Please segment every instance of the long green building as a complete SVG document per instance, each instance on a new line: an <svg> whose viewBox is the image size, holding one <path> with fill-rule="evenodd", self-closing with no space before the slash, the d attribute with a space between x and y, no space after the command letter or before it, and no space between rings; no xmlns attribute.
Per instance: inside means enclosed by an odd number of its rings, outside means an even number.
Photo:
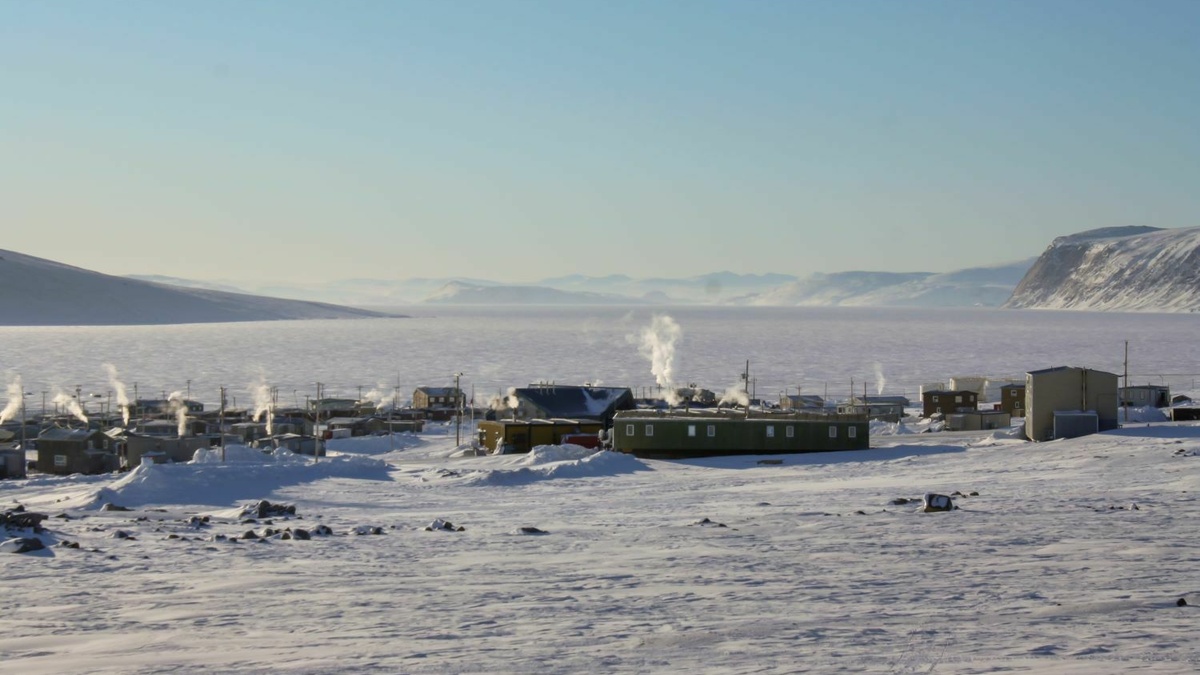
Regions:
<svg viewBox="0 0 1200 675"><path fill-rule="evenodd" d="M611 432L613 449L640 457L654 459L679 459L718 456L823 452L867 449L869 445L869 426L865 415L812 412L786 413L758 413L747 416L744 412L692 411L655 411L637 410L617 413Z"/></svg>

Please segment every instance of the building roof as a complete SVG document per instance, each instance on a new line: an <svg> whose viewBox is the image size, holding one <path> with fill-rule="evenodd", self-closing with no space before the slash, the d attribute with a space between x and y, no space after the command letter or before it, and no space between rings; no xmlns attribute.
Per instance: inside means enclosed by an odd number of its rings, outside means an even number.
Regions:
<svg viewBox="0 0 1200 675"><path fill-rule="evenodd" d="M519 399L538 407L553 417L562 418L594 418L610 416L618 410L630 409L635 406L631 390L627 388L570 386L560 385L547 385L516 389L513 394Z"/></svg>
<svg viewBox="0 0 1200 675"><path fill-rule="evenodd" d="M416 390L431 396L450 396L455 395L458 390L453 387L435 387L421 386L416 388Z"/></svg>
<svg viewBox="0 0 1200 675"><path fill-rule="evenodd" d="M1056 372L1073 370L1076 371L1088 371L1111 376L1118 377L1115 373L1111 373L1088 368L1069 366L1057 366L1057 367L1028 371L1027 375L1038 375Z"/></svg>
<svg viewBox="0 0 1200 675"><path fill-rule="evenodd" d="M85 441L90 438L95 434L105 435L103 433L95 430L73 429L58 427L52 427L42 432L38 437L38 440L61 441Z"/></svg>
<svg viewBox="0 0 1200 675"><path fill-rule="evenodd" d="M938 394L939 395L943 394L950 395L967 395L978 396L978 392L971 390L942 390L927 390L922 393L922 395Z"/></svg>

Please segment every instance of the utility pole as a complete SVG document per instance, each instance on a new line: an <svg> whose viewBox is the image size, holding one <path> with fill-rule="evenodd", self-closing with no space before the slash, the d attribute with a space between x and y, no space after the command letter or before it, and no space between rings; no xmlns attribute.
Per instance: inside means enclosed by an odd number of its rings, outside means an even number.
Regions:
<svg viewBox="0 0 1200 675"><path fill-rule="evenodd" d="M1124 390L1121 397L1120 397L1124 407L1125 419L1125 423L1128 424L1128 407L1129 403L1128 398L1128 348L1129 344L1128 340L1124 340L1124 372L1123 374Z"/></svg>
<svg viewBox="0 0 1200 675"><path fill-rule="evenodd" d="M315 410L314 423L314 464L319 462L319 456L321 448L322 433L320 431L320 420L321 400L322 396L321 391L323 384L317 381L316 386L316 398L314 401Z"/></svg>
<svg viewBox="0 0 1200 675"><path fill-rule="evenodd" d="M221 453L221 460L223 464L226 461L225 450L225 422L224 424L226 401L226 390L224 386L219 387L220 395L219 420L219 429Z"/></svg>
<svg viewBox="0 0 1200 675"><path fill-rule="evenodd" d="M460 378L465 374L461 372L454 373L455 385L454 393L456 400L456 447L461 444L461 428L462 408L463 402L460 389Z"/></svg>

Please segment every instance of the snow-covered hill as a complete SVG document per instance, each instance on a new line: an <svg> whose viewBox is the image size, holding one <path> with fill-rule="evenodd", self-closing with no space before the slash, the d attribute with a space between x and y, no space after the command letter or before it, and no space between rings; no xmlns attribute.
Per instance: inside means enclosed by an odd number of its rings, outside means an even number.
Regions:
<svg viewBox="0 0 1200 675"><path fill-rule="evenodd" d="M136 325L306 319L332 319L378 317L385 314L342 306L225 292L199 288L187 288L103 274L6 250L0 250L0 325Z"/></svg>
<svg viewBox="0 0 1200 675"><path fill-rule="evenodd" d="M1130 227L1095 230L1055 239L1021 281L1005 306L1015 308L1180 312L1200 310L1200 228L1168 229Z"/></svg>
<svg viewBox="0 0 1200 675"><path fill-rule="evenodd" d="M740 303L761 306L873 306L930 307L999 306L1007 300L1016 284L1032 264L1031 259L992 267L970 268L942 274L927 273L849 272L830 274L815 274L805 279L785 284L768 292L742 298Z"/></svg>

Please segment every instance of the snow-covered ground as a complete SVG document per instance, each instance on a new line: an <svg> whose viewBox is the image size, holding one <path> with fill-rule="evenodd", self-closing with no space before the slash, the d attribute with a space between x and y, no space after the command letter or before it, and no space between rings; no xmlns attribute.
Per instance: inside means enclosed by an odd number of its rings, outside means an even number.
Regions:
<svg viewBox="0 0 1200 675"><path fill-rule="evenodd" d="M333 441L329 458L264 457L230 448L225 464L210 454L191 464L149 466L125 475L0 480L0 501L48 514L45 551L0 555L0 648L6 673L104 672L699 672L1184 673L1200 666L1200 648L1192 641L1199 603L1200 426L1140 423L1089 438L1030 445L1004 432L876 436L870 451L783 456L781 465L758 465L756 456L665 463L575 448L542 448L527 456L461 457L449 426L425 434ZM241 507L263 499L296 506L296 515L244 522ZM239 539L248 531L315 529L320 523L333 531L310 539ZM962 493L952 513L919 513L919 500L925 492ZM463 531L425 530L439 518ZM132 510L101 510L106 502Z"/></svg>

